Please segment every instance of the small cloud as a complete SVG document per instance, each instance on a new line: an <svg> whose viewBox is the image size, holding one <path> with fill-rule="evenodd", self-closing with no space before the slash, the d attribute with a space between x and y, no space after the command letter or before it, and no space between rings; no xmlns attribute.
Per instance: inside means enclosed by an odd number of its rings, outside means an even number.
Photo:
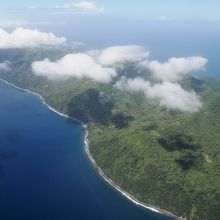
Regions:
<svg viewBox="0 0 220 220"><path fill-rule="evenodd" d="M0 70L6 71L10 70L10 63L11 65L10 61L5 61L1 63L0 64Z"/></svg>
<svg viewBox="0 0 220 220"><path fill-rule="evenodd" d="M16 48L20 48L35 47L47 45L52 46L60 45L65 43L66 39L62 37L58 37L56 36L52 33L40 32L40 31L36 29L34 30L21 28L17 28L12 32L10 33L1 28L0 29L0 49Z"/></svg>
<svg viewBox="0 0 220 220"><path fill-rule="evenodd" d="M204 70L206 65L208 61L206 58L202 57L179 57L181 58L171 57L167 62L163 63L162 63L158 61L144 61L141 65L141 66L146 68L151 71L155 79L166 81L175 82L181 79L185 75L189 75L193 73L194 72L196 72Z"/></svg>
<svg viewBox="0 0 220 220"><path fill-rule="evenodd" d="M104 12L104 7L100 7L95 4L94 2L90 1L82 1L78 2L74 2L69 4L65 4L61 6L59 6L59 5L54 8L61 9L79 9L85 11L96 12L100 12L100 13Z"/></svg>
<svg viewBox="0 0 220 220"><path fill-rule="evenodd" d="M140 62L148 58L149 54L148 50L147 52L143 47L135 45L130 45L128 46L115 46L107 48L100 53L99 58L100 63L104 65L113 65L118 63L129 62Z"/></svg>
<svg viewBox="0 0 220 220"><path fill-rule="evenodd" d="M116 83L116 87L119 89L129 91L139 92L143 92L147 98L154 100L157 100L161 106L165 106L169 109L174 109L186 112L197 112L202 105L202 104L198 95L193 91L186 91L177 83L166 82L153 84L152 86L151 82L145 80L141 78L129 79L128 79L124 77Z"/></svg>

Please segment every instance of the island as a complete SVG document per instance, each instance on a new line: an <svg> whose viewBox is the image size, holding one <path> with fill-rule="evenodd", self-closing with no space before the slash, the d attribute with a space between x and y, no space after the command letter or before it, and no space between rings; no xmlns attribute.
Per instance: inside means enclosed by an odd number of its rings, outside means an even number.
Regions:
<svg viewBox="0 0 220 220"><path fill-rule="evenodd" d="M10 72L1 71L0 77L5 80L15 85L32 91L41 95L48 104L57 111L79 120L86 124L88 129L89 149L92 156L105 175L121 188L142 202L190 220L217 220L220 215L220 81L213 79L187 76L180 82L183 88L196 91L200 96L203 104L199 111L194 113L168 109L146 98L143 93L118 90L112 83L104 84L87 79L49 80L44 77L34 75L31 69L31 64L35 61L48 57L52 60L60 58L71 49L65 48L36 48L34 49L12 49L2 50L0 58L6 60L12 60ZM122 70L131 76L137 72L129 62L127 68ZM150 75L145 75L150 80Z"/></svg>

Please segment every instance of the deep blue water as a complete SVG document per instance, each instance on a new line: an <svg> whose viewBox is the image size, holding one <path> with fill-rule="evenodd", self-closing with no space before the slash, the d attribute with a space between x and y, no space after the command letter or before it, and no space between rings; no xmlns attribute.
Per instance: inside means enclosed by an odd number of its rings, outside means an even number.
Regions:
<svg viewBox="0 0 220 220"><path fill-rule="evenodd" d="M83 131L79 124L64 118L49 110L37 97L16 89L0 82L0 220L87 220L89 219L100 220L165 220L169 218L145 210L136 206L113 189L100 177L92 166L85 153L83 147Z"/></svg>

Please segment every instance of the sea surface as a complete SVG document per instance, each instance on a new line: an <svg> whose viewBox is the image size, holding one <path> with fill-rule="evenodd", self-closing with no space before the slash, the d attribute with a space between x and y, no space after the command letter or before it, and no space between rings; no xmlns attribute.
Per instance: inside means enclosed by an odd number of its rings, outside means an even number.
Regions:
<svg viewBox="0 0 220 220"><path fill-rule="evenodd" d="M50 110L41 102L39 98L23 91L19 90L0 82L0 220L87 220L91 219L96 220L167 220L168 218L147 210L138 207L122 196L103 180L98 174L88 159L83 147L83 130L79 124L70 120L60 116Z"/></svg>

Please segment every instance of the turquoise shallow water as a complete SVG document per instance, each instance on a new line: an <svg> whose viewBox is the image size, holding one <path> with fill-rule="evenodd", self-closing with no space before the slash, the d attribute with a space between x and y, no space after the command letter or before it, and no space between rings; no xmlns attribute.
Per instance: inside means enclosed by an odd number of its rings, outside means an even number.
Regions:
<svg viewBox="0 0 220 220"><path fill-rule="evenodd" d="M113 189L100 177L92 166L85 153L83 147L83 131L79 124L64 118L49 110L38 98L34 96L0 82L0 181L0 220L86 220L90 219L101 220L166 220L168 218L143 209L136 206Z"/></svg>

